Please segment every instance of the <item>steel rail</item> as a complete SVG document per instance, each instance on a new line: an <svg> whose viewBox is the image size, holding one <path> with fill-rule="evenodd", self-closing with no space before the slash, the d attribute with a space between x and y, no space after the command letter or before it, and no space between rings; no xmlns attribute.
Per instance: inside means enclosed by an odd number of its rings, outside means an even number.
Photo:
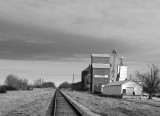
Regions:
<svg viewBox="0 0 160 116"><path fill-rule="evenodd" d="M82 114L70 100L63 92L58 89L56 89L54 97L54 101L52 111L53 109L52 114L52 116L61 116L63 113L63 116L83 116Z"/></svg>
<svg viewBox="0 0 160 116"><path fill-rule="evenodd" d="M57 93L56 95L57 91L57 88L55 92L54 100L53 113L54 113L53 116L56 116L56 97Z"/></svg>

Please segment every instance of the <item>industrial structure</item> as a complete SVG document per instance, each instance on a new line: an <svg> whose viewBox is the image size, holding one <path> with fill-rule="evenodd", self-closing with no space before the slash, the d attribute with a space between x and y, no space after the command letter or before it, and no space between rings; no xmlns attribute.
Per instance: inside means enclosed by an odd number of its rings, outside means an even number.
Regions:
<svg viewBox="0 0 160 116"><path fill-rule="evenodd" d="M87 90L94 91L95 86L101 85L105 85L109 83L110 81L110 55L106 54L92 54L91 57L91 65L84 70L82 72L82 80L81 78L82 85L84 90Z"/></svg>
<svg viewBox="0 0 160 116"><path fill-rule="evenodd" d="M81 78L82 86L82 90L91 91L91 66L90 64L87 68L82 71Z"/></svg>
<svg viewBox="0 0 160 116"><path fill-rule="evenodd" d="M110 82L112 82L116 81L117 77L117 58L118 54L116 49L112 50L113 61L111 69L111 78Z"/></svg>
<svg viewBox="0 0 160 116"><path fill-rule="evenodd" d="M128 79L127 78L127 66L125 66L123 61L123 57L119 57L118 53L116 49L115 49L113 50L112 51L112 57L113 57L112 61L113 61L111 68L111 78L110 82L121 81ZM119 60L119 64L118 62Z"/></svg>
<svg viewBox="0 0 160 116"><path fill-rule="evenodd" d="M123 57L121 57L119 58L120 62L117 66L117 76L116 81L122 81L127 80L127 66L124 65L123 61Z"/></svg>
<svg viewBox="0 0 160 116"><path fill-rule="evenodd" d="M110 55L108 54L92 54L91 57L91 70L92 68L91 73L91 78L92 76L91 80L92 84L91 87L93 92L95 87L95 86L100 85L105 85L109 83L110 81Z"/></svg>
<svg viewBox="0 0 160 116"><path fill-rule="evenodd" d="M122 81L127 80L127 66L122 66L124 65L120 66L122 65L116 67L119 69L117 71L118 75L117 73L117 77L116 81Z"/></svg>
<svg viewBox="0 0 160 116"><path fill-rule="evenodd" d="M142 91L142 87L136 82L131 80L127 80L127 67L125 64L124 66L123 57L119 57L117 52L118 51L114 50L112 52L112 63L111 63L109 54L91 54L91 64L85 69L82 72L81 82L82 90L86 91L90 91L98 93L102 93L107 95L123 95L121 94L128 95L140 95Z"/></svg>

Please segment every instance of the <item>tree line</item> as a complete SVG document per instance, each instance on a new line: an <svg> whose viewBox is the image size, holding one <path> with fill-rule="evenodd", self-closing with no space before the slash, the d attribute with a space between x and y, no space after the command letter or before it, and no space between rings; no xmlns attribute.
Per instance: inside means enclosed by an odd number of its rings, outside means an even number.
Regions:
<svg viewBox="0 0 160 116"><path fill-rule="evenodd" d="M64 82L60 84L59 87L60 89L64 89L62 88L67 89L71 89L72 88L72 84L67 82Z"/></svg>
<svg viewBox="0 0 160 116"><path fill-rule="evenodd" d="M35 80L34 81L34 87L37 88L48 88L49 87L56 88L55 83L53 82L44 82L44 80L40 78Z"/></svg>
<svg viewBox="0 0 160 116"><path fill-rule="evenodd" d="M0 84L0 93L6 93L7 91L20 90L33 90L33 88L47 88L49 87L56 88L55 84L53 83L55 82L44 82L43 79L39 78L41 79L38 79L34 80L34 84L32 85L28 84L28 80L26 79L19 78L18 76L10 74L10 75L7 76L4 82L4 85L1 86Z"/></svg>

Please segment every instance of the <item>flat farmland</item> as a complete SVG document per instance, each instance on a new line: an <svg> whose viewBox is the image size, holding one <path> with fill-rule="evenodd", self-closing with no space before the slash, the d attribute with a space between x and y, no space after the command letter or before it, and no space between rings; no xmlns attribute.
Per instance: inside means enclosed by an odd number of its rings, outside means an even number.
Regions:
<svg viewBox="0 0 160 116"><path fill-rule="evenodd" d="M55 91L55 90L51 88L48 88L44 89L36 89L28 91L9 91L5 94L0 94L0 116L34 116L44 116L46 113L50 104Z"/></svg>
<svg viewBox="0 0 160 116"><path fill-rule="evenodd" d="M87 108L92 112L93 112L102 116L160 116L160 101L150 100L149 100L145 98L139 99L140 97L120 99L116 98L102 97L88 93L84 92L69 91L65 90L63 91L73 99L82 105Z"/></svg>

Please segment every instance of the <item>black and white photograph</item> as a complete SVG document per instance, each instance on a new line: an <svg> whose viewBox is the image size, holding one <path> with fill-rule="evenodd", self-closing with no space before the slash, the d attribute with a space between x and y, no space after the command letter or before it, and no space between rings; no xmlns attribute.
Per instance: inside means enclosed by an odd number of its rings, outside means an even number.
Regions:
<svg viewBox="0 0 160 116"><path fill-rule="evenodd" d="M0 116L160 116L160 0L0 0Z"/></svg>

